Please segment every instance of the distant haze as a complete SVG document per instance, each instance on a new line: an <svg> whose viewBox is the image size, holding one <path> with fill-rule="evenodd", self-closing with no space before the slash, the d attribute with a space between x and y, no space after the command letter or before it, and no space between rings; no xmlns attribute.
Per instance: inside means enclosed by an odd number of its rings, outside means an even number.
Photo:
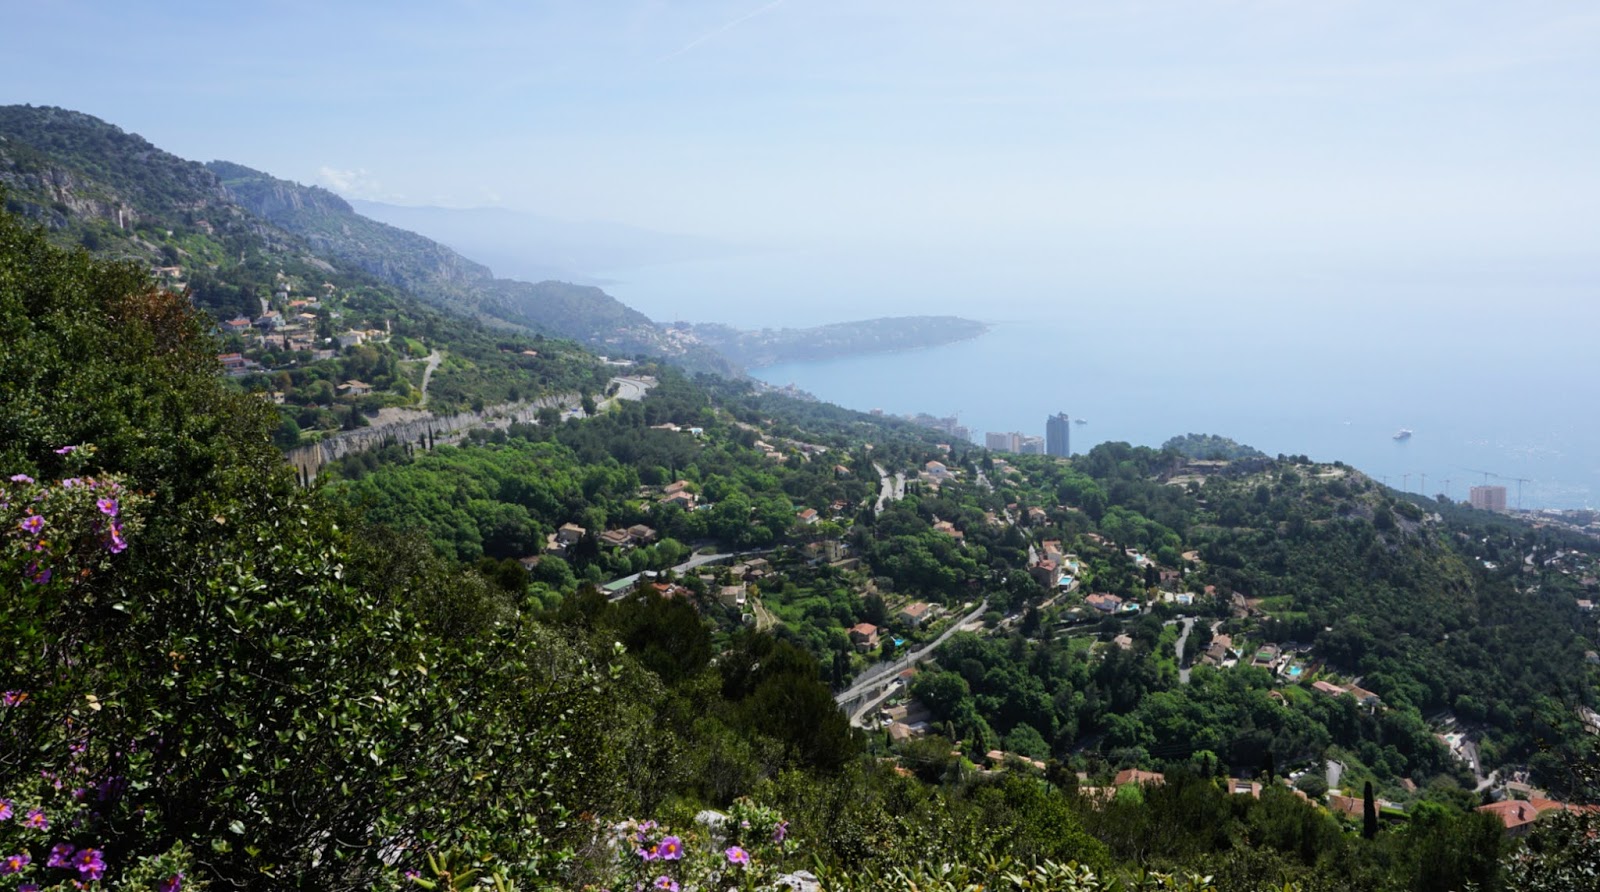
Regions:
<svg viewBox="0 0 1600 892"><path fill-rule="evenodd" d="M487 0L453 4L305 3L119 5L35 3L8 8L0 101L60 105L100 115L185 157L226 159L385 205L516 210L516 218L374 208L375 216L429 213L434 235L509 276L597 281L652 317L778 326L903 313L956 313L1034 326L1034 339L973 368L940 366L942 376L984 375L992 388L1093 388L1114 406L1175 412L1201 382L1221 401L1203 419L1289 418L1305 407L1308 386L1334 411L1383 403L1382 429L1429 417L1441 428L1490 422L1566 457L1526 477L1571 477L1551 503L1589 501L1600 488L1600 438L1590 424L1600 371L1592 345L1600 304L1600 12L1590 0L1344 0L1320 3L1166 0L1148 2L753 0L527 4ZM939 409L951 382L919 378L896 396L901 407ZM1074 404L1051 391L1015 411L1028 420ZM611 221L618 228L552 227L535 220ZM1290 427L1258 446L1296 451Z"/></svg>
<svg viewBox="0 0 1600 892"><path fill-rule="evenodd" d="M606 284L596 277L596 272L730 255L736 247L709 239L654 231L624 224L562 220L501 208L458 209L394 205L357 199L350 202L356 211L368 217L428 236L492 268L501 277L535 281L554 279L589 284Z"/></svg>

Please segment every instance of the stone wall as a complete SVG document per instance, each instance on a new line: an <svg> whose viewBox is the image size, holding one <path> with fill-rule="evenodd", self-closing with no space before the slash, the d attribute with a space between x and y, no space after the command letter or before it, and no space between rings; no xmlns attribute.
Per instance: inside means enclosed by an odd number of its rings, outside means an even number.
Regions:
<svg viewBox="0 0 1600 892"><path fill-rule="evenodd" d="M487 407L480 412L469 411L443 416L430 413L419 419L338 432L324 437L315 443L294 448L285 453L286 460L304 480L314 480L324 465L337 459L391 443L407 443L423 445L459 442L468 430L475 428L504 428L515 422L535 422L540 408L551 407L563 410L578 407L580 394L571 393Z"/></svg>

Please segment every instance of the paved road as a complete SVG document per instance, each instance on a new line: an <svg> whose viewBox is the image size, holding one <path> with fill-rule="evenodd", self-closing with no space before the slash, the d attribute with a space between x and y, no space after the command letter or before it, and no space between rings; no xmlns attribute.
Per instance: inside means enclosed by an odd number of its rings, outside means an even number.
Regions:
<svg viewBox="0 0 1600 892"><path fill-rule="evenodd" d="M857 708L851 716L852 722L858 720L865 711L886 697L890 690L884 690L873 700L870 694L879 688L889 688L896 675L908 667L926 658L952 635L980 617L988 609L988 602L986 598L972 611L949 627L933 641L904 655L889 663L881 663L869 668L850 688L835 696L835 700L841 707L866 696L871 702Z"/></svg>
<svg viewBox="0 0 1600 892"><path fill-rule="evenodd" d="M611 383L616 384L618 388L616 394L602 401L597 407L597 412L604 412L614 403L621 400L630 400L634 401L642 399L655 382L635 377L627 377L619 376L611 379Z"/></svg>
<svg viewBox="0 0 1600 892"><path fill-rule="evenodd" d="M671 568L672 573L680 575L685 572L708 564L721 562L737 556L733 553L717 553L713 554L695 554L688 560ZM642 574L633 574L614 581L615 582L624 582L630 586L636 583ZM620 593L613 596L611 600L621 600L625 595ZM755 552L747 552L742 554L755 554Z"/></svg>
<svg viewBox="0 0 1600 892"><path fill-rule="evenodd" d="M425 408L428 400L428 388L432 375L442 361L442 355L436 348L424 360L425 366L420 388L421 394L419 408Z"/></svg>
<svg viewBox="0 0 1600 892"><path fill-rule="evenodd" d="M881 515L888 501L903 498L904 492L904 479L902 474L898 472L892 477L882 465L875 463L873 467L880 474L880 493L875 506L875 515Z"/></svg>
<svg viewBox="0 0 1600 892"><path fill-rule="evenodd" d="M1185 649L1185 644L1195 622L1194 618L1190 617L1182 620L1183 627L1180 636L1176 641L1175 648L1177 659L1180 665L1179 674L1180 684L1189 684L1191 669L1184 665Z"/></svg>

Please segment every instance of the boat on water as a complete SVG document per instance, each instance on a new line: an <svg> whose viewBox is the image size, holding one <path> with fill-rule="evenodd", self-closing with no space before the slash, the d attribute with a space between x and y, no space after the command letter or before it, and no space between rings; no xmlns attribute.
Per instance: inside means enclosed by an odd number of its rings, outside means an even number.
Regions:
<svg viewBox="0 0 1600 892"><path fill-rule="evenodd" d="M1409 440L1413 435L1413 431L1408 428L1402 428L1394 434L1392 439L1396 441L1402 441Z"/></svg>

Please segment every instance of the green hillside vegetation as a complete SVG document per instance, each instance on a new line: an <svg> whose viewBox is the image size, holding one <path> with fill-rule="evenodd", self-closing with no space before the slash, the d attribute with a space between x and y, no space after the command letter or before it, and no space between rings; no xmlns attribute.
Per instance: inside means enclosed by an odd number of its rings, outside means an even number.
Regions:
<svg viewBox="0 0 1600 892"><path fill-rule="evenodd" d="M253 319L261 311L254 300L274 293L273 275L281 271L319 283L337 274L336 284L367 283L503 329L578 340L605 351L630 357L641 352L668 355L693 368L732 371L727 361L706 347L674 344L647 318L598 289L557 282L527 283L496 279L488 269L427 238L362 217L330 191L283 181L234 163L219 161L204 165L170 155L142 138L88 115L52 107L0 106L0 183L7 187L6 209L49 228L57 245L83 245L103 257L144 259L154 266L179 269L198 304L221 320L242 313Z"/></svg>
<svg viewBox="0 0 1600 892"><path fill-rule="evenodd" d="M829 889L1574 889L1595 862L1594 815L1541 818L1527 843L1509 841L1432 734L1443 710L1481 737L1486 768L1528 762L1535 782L1574 802L1592 798L1593 744L1573 710L1594 700L1593 623L1574 604L1597 565L1594 542L1396 494L1343 467L1293 458L1199 468L1177 453L1108 444L1070 462L936 447L933 432L661 368L652 394L586 420L554 418L470 437L462 447L393 446L340 461L316 488L300 488L271 441L282 416L219 371L213 323L182 297L151 287L148 263L99 262L4 213L0 232L0 637L11 645L0 662L0 882L121 888L469 889L482 880L523 889L764 886L804 868ZM833 696L877 661L921 642L984 600L990 612L974 630L954 635L907 687L934 713L921 737L852 728ZM1167 620L1180 612L1235 638L1241 651L1299 642L1302 680L1247 667L1198 668L1184 685ZM1315 783L1284 774L1332 756L1394 804L1370 827L1323 806ZM740 550L750 613L723 605L733 563L665 576L637 593L608 595L593 583L672 561L689 549ZM633 548L578 541L568 559L506 564L573 521L595 531L648 523L657 541ZM1029 553L1066 549L1077 586L1045 588ZM1360 680L1383 701L1375 706L1311 691L1308 679ZM907 497L876 513L879 466L912 478ZM1151 606L1102 619L1084 603L1087 593L1116 594ZM916 600L943 609L927 627L906 627L896 611ZM879 619L890 634L864 652L844 629ZM386 345L413 357L442 333L407 332ZM1114 784L1117 768L1162 769L1162 784ZM682 480L696 510L665 506L666 488ZM524 357L485 334L483 358ZM1257 780L1260 795L1233 793L1227 774ZM720 830L695 819L706 808L734 815ZM573 375L599 366L563 345ZM1160 601L1162 591L1196 593L1190 606ZM74 850L65 867L50 863L53 846Z"/></svg>

